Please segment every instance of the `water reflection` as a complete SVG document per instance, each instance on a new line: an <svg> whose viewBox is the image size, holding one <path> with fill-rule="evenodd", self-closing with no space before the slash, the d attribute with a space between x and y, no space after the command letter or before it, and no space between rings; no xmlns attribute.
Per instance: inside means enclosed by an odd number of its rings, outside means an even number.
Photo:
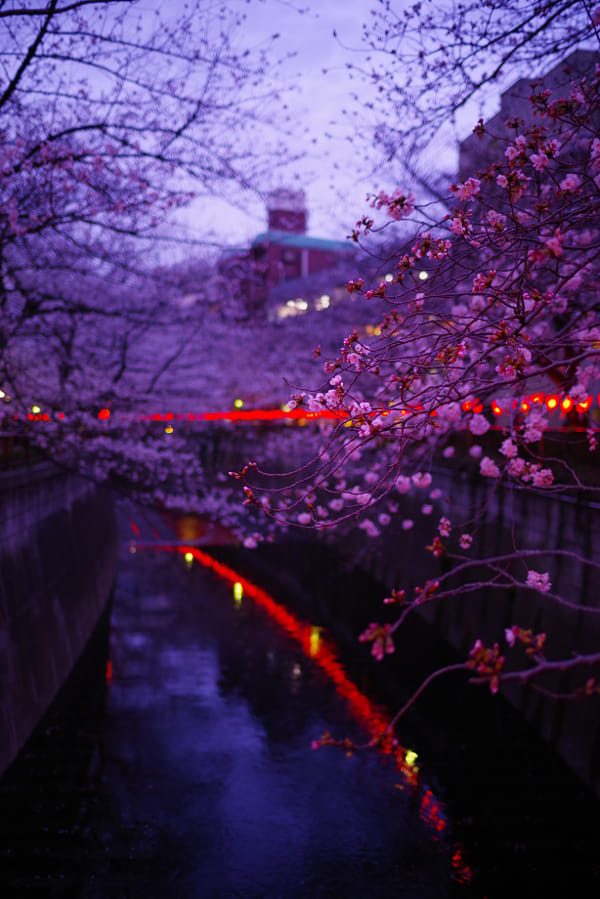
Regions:
<svg viewBox="0 0 600 899"><path fill-rule="evenodd" d="M325 635L298 620L261 589L198 550L180 546L176 555L141 550L128 558L124 577L135 589L122 589L113 615L112 682L109 694L101 809L111 822L111 842L131 840L133 851L146 859L147 871L143 878L135 875L130 888L142 895L221 896L377 896L392 888L414 897L449 895L452 855L430 818L424 818L415 792L398 792L399 773L393 760L363 756L345 759L335 752L311 752L311 740L333 727L359 741L386 725L388 718L351 684ZM99 879L103 889L111 886L114 866L109 863ZM205 567L186 568L185 555L190 551Z"/></svg>
<svg viewBox="0 0 600 899"><path fill-rule="evenodd" d="M344 756L335 751L311 751L311 742L327 729L364 742L390 720L348 678L325 632L298 620L267 593L213 560L199 566L200 551L187 547L169 553L138 547L135 555L124 551L113 615L109 664L102 661L103 704L88 716L71 707L55 722L38 759L33 751L1 786L0 895L29 897L33 893L94 899L197 897L377 897L393 891L415 899L450 896L456 876L455 848L448 845L444 812L426 786L414 786L419 761L402 750L403 775L393 754ZM191 569L184 553L194 552Z"/></svg>

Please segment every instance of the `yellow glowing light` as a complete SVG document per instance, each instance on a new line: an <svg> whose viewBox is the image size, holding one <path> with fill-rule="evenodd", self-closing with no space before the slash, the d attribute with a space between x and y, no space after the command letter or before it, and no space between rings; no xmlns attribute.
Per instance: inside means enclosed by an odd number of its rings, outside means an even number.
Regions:
<svg viewBox="0 0 600 899"><path fill-rule="evenodd" d="M287 404L285 404L281 406L281 411L287 413L291 411L291 407Z"/></svg>
<svg viewBox="0 0 600 899"><path fill-rule="evenodd" d="M421 280L425 280L429 277L428 272L427 272L423 270L419 272L419 279Z"/></svg>
<svg viewBox="0 0 600 899"><path fill-rule="evenodd" d="M374 328L373 332L374 336L380 336L382 332L381 333L381 328L378 326Z"/></svg>
<svg viewBox="0 0 600 899"><path fill-rule="evenodd" d="M4 391L0 390L0 399L5 397L6 395Z"/></svg>
<svg viewBox="0 0 600 899"><path fill-rule="evenodd" d="M296 300L296 308L297 308L302 311L306 311L308 308L308 304L305 300L301 299L297 299L299 300Z"/></svg>
<svg viewBox="0 0 600 899"><path fill-rule="evenodd" d="M241 602L243 595L243 585L239 582L235 582L233 586L233 593L234 599L237 603Z"/></svg>
<svg viewBox="0 0 600 899"><path fill-rule="evenodd" d="M385 280L387 283L391 283L393 280L393 274L389 273L385 275Z"/></svg>
<svg viewBox="0 0 600 899"><path fill-rule="evenodd" d="M38 414L41 412L41 408L37 405L33 405L31 410L33 414Z"/></svg>
<svg viewBox="0 0 600 899"><path fill-rule="evenodd" d="M238 398L234 402L234 408L239 409L241 409L243 406L243 400Z"/></svg>
<svg viewBox="0 0 600 899"><path fill-rule="evenodd" d="M173 427L169 425L165 429L165 433L168 434L172 434L174 431Z"/></svg>
<svg viewBox="0 0 600 899"><path fill-rule="evenodd" d="M317 627L312 627L310 633L310 652L311 656L315 655L319 652L320 644L320 629Z"/></svg>
<svg viewBox="0 0 600 899"><path fill-rule="evenodd" d="M186 552L184 556L185 561L188 563L192 563L194 558L193 553L191 552Z"/></svg>
<svg viewBox="0 0 600 899"><path fill-rule="evenodd" d="M413 766L417 758L418 758L418 754L414 751L408 750L405 755L405 761L408 766Z"/></svg>

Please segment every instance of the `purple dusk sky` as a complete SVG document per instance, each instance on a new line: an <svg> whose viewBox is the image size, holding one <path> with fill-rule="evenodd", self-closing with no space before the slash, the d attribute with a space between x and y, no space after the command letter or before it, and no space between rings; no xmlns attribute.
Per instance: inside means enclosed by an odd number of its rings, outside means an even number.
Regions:
<svg viewBox="0 0 600 899"><path fill-rule="evenodd" d="M351 139L358 125L367 135L373 122L362 108L371 88L350 77L345 63L362 55L361 38L362 24L369 19L375 0L334 0L310 4L288 0L231 0L239 5L247 17L240 39L250 47L266 45L271 34L278 33L279 37L273 46L273 55L296 54L283 65L283 76L292 90L286 100L297 123L291 145L293 151L306 154L302 160L273 175L272 183L263 185L265 190L280 186L302 187L306 192L309 215L309 233L320 236L343 238L366 207L365 194L381 186L376 175L369 175L373 164L365 152L365 142ZM265 227L265 208L260 199L246 194L240 197L240 210L233 209L230 204L216 200L210 203L210 214L218 234L226 243L245 242ZM194 229L207 210L204 199L186 213L187 222ZM355 91L362 97L358 102L351 97Z"/></svg>

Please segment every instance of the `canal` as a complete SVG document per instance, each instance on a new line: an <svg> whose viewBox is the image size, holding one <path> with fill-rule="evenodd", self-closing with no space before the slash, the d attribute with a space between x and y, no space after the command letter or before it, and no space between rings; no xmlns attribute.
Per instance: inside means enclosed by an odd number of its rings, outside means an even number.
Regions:
<svg viewBox="0 0 600 899"><path fill-rule="evenodd" d="M552 783L561 802L562 831L540 831L539 815L526 807L510 815L505 805L495 830L482 822L492 816L473 769L452 773L453 788L444 784L434 752L429 760L414 752L413 744L384 747L386 751L351 754L327 747L314 751L310 745L327 731L364 743L390 715L366 688L358 689L355 665L344 669L331 637L271 592L261 589L201 550L162 549L155 529L146 545L138 527L135 541L125 542L109 630L106 621L44 725L0 783L0 895L76 897L376 897L394 893L406 898L505 896L507 879L544 884L579 873L588 887L600 884L596 853L597 822L589 820L582 838L581 819L597 806L577 792L568 806L564 798L571 781ZM451 798L458 782L470 800L460 803ZM462 746L459 755L469 760L469 747ZM533 829L522 830L529 815Z"/></svg>

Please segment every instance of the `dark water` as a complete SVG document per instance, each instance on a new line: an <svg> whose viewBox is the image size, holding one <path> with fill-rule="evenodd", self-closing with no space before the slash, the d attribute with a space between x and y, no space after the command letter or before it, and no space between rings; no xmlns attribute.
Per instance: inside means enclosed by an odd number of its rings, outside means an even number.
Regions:
<svg viewBox="0 0 600 899"><path fill-rule="evenodd" d="M109 631L107 618L46 721L0 783L0 898L38 896L98 899L117 897L376 897L494 899L523 895L598 895L600 873L598 805L497 699L451 680L430 691L401 728L408 744L391 755L363 753L348 758L338 749L312 750L310 743L326 731L364 741L388 714L358 690L329 649L328 637L288 614L273 580L270 596L247 588L235 596L231 578L177 553L139 547L140 541L160 538L153 524L143 523L136 553L124 551ZM399 675L401 683L421 652L421 634ZM364 682L364 661L351 660L354 681ZM219 554L233 568L240 560L232 548ZM409 765L405 751L413 748L421 755Z"/></svg>
<svg viewBox="0 0 600 899"><path fill-rule="evenodd" d="M384 755L362 754L347 758L336 749L311 750L311 741L328 730L364 741L364 722L373 708L342 689L301 645L248 596L234 597L231 584L213 572L172 553L142 550L125 555L113 609L108 682L91 700L69 700L5 778L0 792L2 896L147 897L375 897L392 893L405 897L445 897L456 887L456 847L448 836L449 826L434 795L418 776L415 786Z"/></svg>

